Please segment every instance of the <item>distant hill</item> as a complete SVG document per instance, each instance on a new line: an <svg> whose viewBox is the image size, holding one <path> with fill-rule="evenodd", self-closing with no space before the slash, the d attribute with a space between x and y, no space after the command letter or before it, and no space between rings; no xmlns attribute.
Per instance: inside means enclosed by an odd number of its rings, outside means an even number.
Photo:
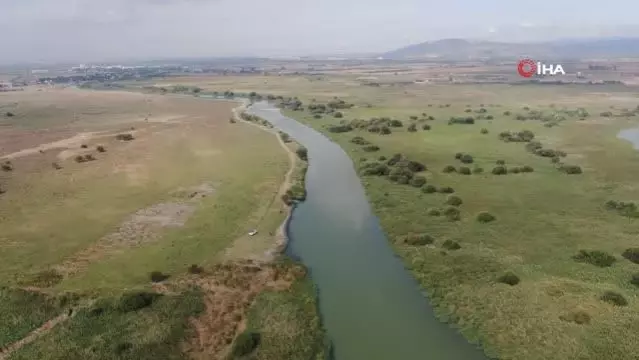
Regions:
<svg viewBox="0 0 639 360"><path fill-rule="evenodd" d="M399 59L397 60L435 58L456 60L467 59L492 58L519 58L523 57L550 58L566 58L575 59L594 58L639 57L639 37L637 38L609 38L566 40L532 43L515 43L484 41L476 41L460 39L445 39L412 45L379 55L386 59Z"/></svg>

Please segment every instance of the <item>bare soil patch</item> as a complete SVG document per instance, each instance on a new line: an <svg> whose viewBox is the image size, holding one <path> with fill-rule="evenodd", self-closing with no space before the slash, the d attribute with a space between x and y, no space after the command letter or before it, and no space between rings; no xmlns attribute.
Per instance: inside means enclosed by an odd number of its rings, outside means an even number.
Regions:
<svg viewBox="0 0 639 360"><path fill-rule="evenodd" d="M204 290L206 309L202 316L192 320L192 325L195 329L196 336L184 345L184 350L195 360L225 359L227 355L234 338L245 329L245 316L257 295L264 291L283 291L289 288L296 279L300 279L306 275L306 271L300 266L288 266L280 264L269 264L250 261L222 264L214 266L210 272L187 279L186 282L197 286Z"/></svg>

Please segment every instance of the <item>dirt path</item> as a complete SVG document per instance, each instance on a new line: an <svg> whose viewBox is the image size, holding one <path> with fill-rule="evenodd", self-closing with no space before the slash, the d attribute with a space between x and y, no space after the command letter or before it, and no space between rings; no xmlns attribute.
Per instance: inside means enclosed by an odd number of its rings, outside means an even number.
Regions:
<svg viewBox="0 0 639 360"><path fill-rule="evenodd" d="M57 325L70 318L69 313L65 313L46 322L40 327L34 330L25 337L10 345L0 350L0 360L8 359L11 354L32 342L36 340L40 336L48 332L52 329Z"/></svg>
<svg viewBox="0 0 639 360"><path fill-rule="evenodd" d="M242 105L233 109L233 115L236 120L249 125L254 126L275 136L283 149L287 152L289 159L289 168L281 185L278 191L274 196L265 213L266 213L281 196L285 194L292 184L292 179L297 163L297 157L293 150L286 144L277 131L273 130L252 122L243 120L239 114L247 108L247 104L245 101ZM268 258L272 258L278 253L284 250L288 241L286 230L286 226L292 213L292 208L289 208L287 217L278 229L275 235L275 248L268 251L267 256ZM261 222L261 219L258 223L258 226Z"/></svg>

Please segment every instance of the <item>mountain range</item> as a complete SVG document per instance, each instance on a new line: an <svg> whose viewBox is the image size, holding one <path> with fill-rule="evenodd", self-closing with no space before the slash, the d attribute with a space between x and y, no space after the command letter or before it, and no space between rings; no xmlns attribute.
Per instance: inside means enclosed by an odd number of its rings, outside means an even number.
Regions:
<svg viewBox="0 0 639 360"><path fill-rule="evenodd" d="M576 39L559 40L543 42L517 43L459 39L447 39L425 42L408 46L381 54L380 57L387 59L407 60L412 59L447 59L454 60L477 59L515 59L526 57L541 59L566 59L579 60L604 58L639 57L639 37L615 37L613 38Z"/></svg>

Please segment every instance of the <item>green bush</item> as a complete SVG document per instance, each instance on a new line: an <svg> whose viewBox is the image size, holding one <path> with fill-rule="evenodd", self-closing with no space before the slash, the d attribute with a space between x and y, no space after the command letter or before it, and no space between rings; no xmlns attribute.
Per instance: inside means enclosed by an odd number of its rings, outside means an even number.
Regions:
<svg viewBox="0 0 639 360"><path fill-rule="evenodd" d="M6 162L1 165L0 166L1 169L6 172L10 172L13 171L13 167L10 163L6 163Z"/></svg>
<svg viewBox="0 0 639 360"><path fill-rule="evenodd" d="M332 115L336 118L343 118L343 114L340 112L336 112Z"/></svg>
<svg viewBox="0 0 639 360"><path fill-rule="evenodd" d="M407 127L407 131L410 132L415 132L417 131L417 127L416 124L413 123L411 124Z"/></svg>
<svg viewBox="0 0 639 360"><path fill-rule="evenodd" d="M449 195L446 200L445 203L445 204L453 206L459 206L463 204L463 203L462 199L458 196L454 195Z"/></svg>
<svg viewBox="0 0 639 360"><path fill-rule="evenodd" d="M85 149L89 147L88 146L87 144L83 144L82 143L81 148Z"/></svg>
<svg viewBox="0 0 639 360"><path fill-rule="evenodd" d="M242 358L250 354L256 350L259 345L261 340L261 336L259 333L250 331L247 330L238 335L233 344L231 351L232 356L235 358Z"/></svg>
<svg viewBox="0 0 639 360"><path fill-rule="evenodd" d="M628 248L623 252L622 256L628 260L636 264L639 264L639 248Z"/></svg>
<svg viewBox="0 0 639 360"><path fill-rule="evenodd" d="M524 166L520 168L521 172L525 173L529 173L534 172L534 170L531 166L527 165Z"/></svg>
<svg viewBox="0 0 639 360"><path fill-rule="evenodd" d="M369 145L362 147L362 150L366 152L375 152L380 150L379 146L373 145Z"/></svg>
<svg viewBox="0 0 639 360"><path fill-rule="evenodd" d="M582 174L582 168L576 165L561 165L560 167L559 165L559 170L567 174Z"/></svg>
<svg viewBox="0 0 639 360"><path fill-rule="evenodd" d="M455 167L451 165L446 165L442 171L444 173L451 173L456 172L456 168Z"/></svg>
<svg viewBox="0 0 639 360"><path fill-rule="evenodd" d="M453 188L449 186L443 186L438 189L438 192L447 194L451 194L455 192Z"/></svg>
<svg viewBox="0 0 639 360"><path fill-rule="evenodd" d="M487 134L489 133L488 129L484 128L483 127L480 131L481 134Z"/></svg>
<svg viewBox="0 0 639 360"><path fill-rule="evenodd" d="M430 184L427 185L421 188L421 190L423 193L430 194L437 192L437 190L435 186Z"/></svg>
<svg viewBox="0 0 639 360"><path fill-rule="evenodd" d="M499 165L501 166L496 166L496 167L492 169L492 174L497 175L503 175L507 174L507 170L505 166L503 166Z"/></svg>
<svg viewBox="0 0 639 360"><path fill-rule="evenodd" d="M99 144L96 148L97 151L101 153L102 153L106 152L106 148L104 146L100 145Z"/></svg>
<svg viewBox="0 0 639 360"><path fill-rule="evenodd" d="M449 220L453 221L457 221L460 220L461 216L460 212L458 208L454 206L447 206L443 211L444 216L446 216Z"/></svg>
<svg viewBox="0 0 639 360"><path fill-rule="evenodd" d="M308 161L308 151L304 146L300 146L296 151L296 153L299 158L304 161Z"/></svg>
<svg viewBox="0 0 639 360"><path fill-rule="evenodd" d="M441 210L436 208L431 208L427 210L427 215L432 216L440 216L441 214Z"/></svg>
<svg viewBox="0 0 639 360"><path fill-rule="evenodd" d="M521 172L521 169L518 167L511 167L511 168L507 170L509 174L510 173L517 174Z"/></svg>
<svg viewBox="0 0 639 360"><path fill-rule="evenodd" d="M388 159L384 156L381 156L377 159L380 161L385 161Z"/></svg>
<svg viewBox="0 0 639 360"><path fill-rule="evenodd" d="M383 135L388 135L392 133L392 132L389 127L385 126L383 126L382 128L381 126L380 133Z"/></svg>
<svg viewBox="0 0 639 360"><path fill-rule="evenodd" d="M425 177L423 176L415 176L412 180L411 178L410 185L413 185L411 186L419 188L426 184L427 181Z"/></svg>
<svg viewBox="0 0 639 360"><path fill-rule="evenodd" d="M473 168L473 173L476 174L480 174L484 172L484 169L480 167L477 167Z"/></svg>
<svg viewBox="0 0 639 360"><path fill-rule="evenodd" d="M427 124L423 124L422 127L422 129L426 131L431 130L432 126L431 128L431 125Z"/></svg>
<svg viewBox="0 0 639 360"><path fill-rule="evenodd" d="M403 124L400 120L394 119L390 121L389 124L392 127L402 127L403 125Z"/></svg>
<svg viewBox="0 0 639 360"><path fill-rule="evenodd" d="M509 284L507 285L513 286L519 284L520 280L520 279L517 275L512 272L507 272L499 277L497 280L500 283Z"/></svg>
<svg viewBox="0 0 639 360"><path fill-rule="evenodd" d="M5 115L7 117L14 117L15 115L14 113L10 112L6 112Z"/></svg>
<svg viewBox="0 0 639 360"><path fill-rule="evenodd" d="M370 142L364 139L364 138L360 136L356 136L351 139L352 144L353 143L359 145L369 145L370 143Z"/></svg>
<svg viewBox="0 0 639 360"><path fill-rule="evenodd" d="M125 293L120 297L116 305L117 310L124 313L136 311L147 307L151 305L157 298L161 297L162 294L139 291L134 291Z"/></svg>
<svg viewBox="0 0 639 360"><path fill-rule="evenodd" d="M448 239L442 245L442 247L448 250L452 251L461 249L461 248L460 244L455 241Z"/></svg>
<svg viewBox="0 0 639 360"><path fill-rule="evenodd" d="M463 163L466 164L470 164L474 162L474 160L472 156L468 154L464 154L459 160Z"/></svg>
<svg viewBox="0 0 639 360"><path fill-rule="evenodd" d="M578 262L587 263L600 267L608 267L612 266L616 259L615 257L605 252L596 250L594 251L584 250L580 250L578 254L573 256L573 259Z"/></svg>
<svg viewBox="0 0 639 360"><path fill-rule="evenodd" d="M463 153L459 152L455 154L455 159L460 160L464 155Z"/></svg>
<svg viewBox="0 0 639 360"><path fill-rule="evenodd" d="M631 284L636 286L639 287L639 273L635 273L637 274L632 275L632 277L630 281Z"/></svg>
<svg viewBox="0 0 639 360"><path fill-rule="evenodd" d="M467 167L463 166L459 168L458 173L464 175L471 175L471 169Z"/></svg>
<svg viewBox="0 0 639 360"><path fill-rule="evenodd" d="M502 165L502 166L506 164L507 163L503 160L497 160L496 163L498 165Z"/></svg>
<svg viewBox="0 0 639 360"><path fill-rule="evenodd" d="M407 245L416 246L422 246L431 244L434 242L434 238L431 236L427 234L412 234L405 236L403 239L403 243Z"/></svg>
<svg viewBox="0 0 639 360"><path fill-rule="evenodd" d="M611 291L607 291L599 298L603 301L612 304L616 306L626 306L628 303L626 299L620 294L616 292Z"/></svg>
<svg viewBox="0 0 639 360"><path fill-rule="evenodd" d="M484 223L488 223L493 221L496 220L496 217L488 212L481 212L477 214L476 218L478 222Z"/></svg>
<svg viewBox="0 0 639 360"><path fill-rule="evenodd" d="M154 271L149 274L149 276L151 281L155 283L164 281L165 280L169 278L169 276L159 271Z"/></svg>

